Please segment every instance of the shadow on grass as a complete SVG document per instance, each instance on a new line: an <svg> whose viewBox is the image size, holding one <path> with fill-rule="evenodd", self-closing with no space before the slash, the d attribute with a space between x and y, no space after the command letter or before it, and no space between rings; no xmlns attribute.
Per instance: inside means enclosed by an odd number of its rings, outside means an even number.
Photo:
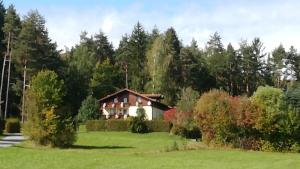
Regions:
<svg viewBox="0 0 300 169"><path fill-rule="evenodd" d="M100 149L123 149L134 148L136 147L126 146L96 146L80 145L75 145L68 147L71 149L81 149L85 150Z"/></svg>

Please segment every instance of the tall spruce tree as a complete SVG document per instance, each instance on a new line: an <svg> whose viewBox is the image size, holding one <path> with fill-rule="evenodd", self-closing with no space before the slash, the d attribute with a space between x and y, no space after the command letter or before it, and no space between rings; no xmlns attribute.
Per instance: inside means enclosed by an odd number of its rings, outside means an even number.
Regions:
<svg viewBox="0 0 300 169"><path fill-rule="evenodd" d="M212 35L207 43L206 48L206 56L208 61L210 73L215 77L216 83L216 87L227 91L229 90L227 85L228 83L228 78L229 76L227 71L228 59L226 56L224 48L221 39L221 37L217 32Z"/></svg>
<svg viewBox="0 0 300 169"><path fill-rule="evenodd" d="M110 63L114 63L114 57L113 59L114 52L112 43L109 42L107 36L101 31L97 34L95 34L94 38L96 50L96 54L99 61L101 63L108 58L110 62Z"/></svg>
<svg viewBox="0 0 300 169"><path fill-rule="evenodd" d="M166 58L166 62L168 63L168 67L166 67L167 71L167 76L165 76L164 82L168 84L163 90L165 91L165 102L171 105L175 105L176 102L178 98L178 94L180 90L180 86L182 86L181 77L182 77L181 73L180 56L181 45L176 33L175 29L171 27L165 32L164 47Z"/></svg>
<svg viewBox="0 0 300 169"><path fill-rule="evenodd" d="M243 82L245 86L244 87L244 91L249 97L255 91L258 86L263 85L264 85L262 71L263 73L263 64L262 60L266 55L267 54L262 51L264 50L263 45L259 38L254 38L254 39L250 45L245 41L240 44L240 52L242 56Z"/></svg>
<svg viewBox="0 0 300 169"><path fill-rule="evenodd" d="M287 68L289 71L289 75L293 78L292 80L300 81L300 56L298 53L297 55L297 50L292 46L291 46L289 51L287 55L287 60L288 68Z"/></svg>
<svg viewBox="0 0 300 169"><path fill-rule="evenodd" d="M131 35L127 36L128 35L123 36L120 42L119 47L116 51L116 61L118 66L122 67L122 71L125 77L126 73L127 74L128 80L128 88L141 92L144 91L144 87L148 79L148 77L147 72L145 68L146 62L146 53L148 42L148 37L144 29L140 23L138 22L134 27L134 28Z"/></svg>
<svg viewBox="0 0 300 169"><path fill-rule="evenodd" d="M18 37L18 40L16 44L15 57L15 61L18 72L21 74L23 73L23 68L26 62L28 69L28 79L34 75L39 71L43 69L47 69L54 70L58 72L59 68L61 65L61 61L59 57L59 53L56 49L56 43L51 42L51 40L48 35L48 32L45 26L45 21L43 17L36 11L30 11L24 18L22 24L22 28Z"/></svg>
<svg viewBox="0 0 300 169"><path fill-rule="evenodd" d="M241 59L239 55L236 52L231 43L229 43L226 50L226 56L228 60L228 70L227 68L228 74L228 83L229 93L232 95L236 95L241 94L240 92L241 85L240 87L242 77L241 72L242 74L240 63L241 63Z"/></svg>

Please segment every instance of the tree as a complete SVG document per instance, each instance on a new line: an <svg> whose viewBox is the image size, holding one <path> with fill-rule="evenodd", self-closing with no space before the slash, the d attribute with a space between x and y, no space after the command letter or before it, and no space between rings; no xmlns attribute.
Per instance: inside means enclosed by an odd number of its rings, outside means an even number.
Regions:
<svg viewBox="0 0 300 169"><path fill-rule="evenodd" d="M5 35L3 27L4 27L5 21L6 10L3 4L3 1L1 0L0 3L0 54L3 55L5 51L5 44L3 43L5 38Z"/></svg>
<svg viewBox="0 0 300 169"><path fill-rule="evenodd" d="M241 59L239 55L236 52L231 44L229 43L226 50L226 56L228 60L228 75L229 75L228 79L228 83L229 93L232 95L237 95L241 93L241 88L240 84L242 79L242 72L240 64L241 63Z"/></svg>
<svg viewBox="0 0 300 169"><path fill-rule="evenodd" d="M192 87L188 87L181 90L181 93L180 98L177 103L176 106L177 111L176 112L176 117L177 121L174 123L177 125L190 129L193 127L194 127L193 118L193 111L197 101L199 98L199 93L191 88Z"/></svg>
<svg viewBox="0 0 300 169"><path fill-rule="evenodd" d="M164 50L164 37L162 36L158 36L153 42L146 54L147 61L146 68L150 77L150 81L145 85L145 89L147 92L158 93L164 93L163 89L165 84L164 81L167 72L166 71L165 67L169 66L166 60L166 56Z"/></svg>
<svg viewBox="0 0 300 169"><path fill-rule="evenodd" d="M84 124L87 120L98 119L100 117L99 106L98 102L96 101L98 100L91 96L88 96L82 103L80 109L79 108L79 113L77 118L79 122L83 122Z"/></svg>
<svg viewBox="0 0 300 169"><path fill-rule="evenodd" d="M125 74L127 69L128 79L128 87L139 92L144 91L144 86L148 77L145 70L146 53L148 42L148 38L144 29L140 23L138 22L134 27L134 28L131 35L129 36L125 35L122 39L120 43L119 47L116 52L117 64L125 68L123 70L125 76Z"/></svg>
<svg viewBox="0 0 300 169"><path fill-rule="evenodd" d="M287 68L290 72L290 74L288 75L292 76L293 80L295 80L299 81L300 79L300 56L298 53L297 55L297 50L292 46L291 46L289 51L287 55L287 60L288 68Z"/></svg>
<svg viewBox="0 0 300 169"><path fill-rule="evenodd" d="M262 51L264 50L263 45L259 38L254 38L251 45L250 45L245 41L240 44L240 52L242 59L242 65L243 77L244 89L245 93L249 96L255 91L257 87L264 84L262 72L263 72L263 65L262 58L264 58L266 54Z"/></svg>
<svg viewBox="0 0 300 169"><path fill-rule="evenodd" d="M94 69L98 61L92 39L87 37L86 36L86 32L82 32L81 37L80 44L70 51L66 59L65 64L66 64L65 69L63 75L65 81L67 93L64 100L72 108L73 116L77 115L79 109L82 102L89 94L90 90L89 86L90 84L90 80L92 77Z"/></svg>
<svg viewBox="0 0 300 169"><path fill-rule="evenodd" d="M67 108L62 105L63 101L62 99L65 94L64 89L64 84L63 80L59 80L57 74L53 71L44 70L40 72L32 78L30 90L29 88L26 93L25 111L27 118L24 129L26 135L33 141L38 144L45 145L57 146L59 147L68 146L74 143L76 137L76 133L74 124L70 113Z"/></svg>
<svg viewBox="0 0 300 169"><path fill-rule="evenodd" d="M206 49L205 53L207 58L210 72L215 79L216 83L216 87L226 90L228 90L228 85L227 87L228 81L228 77L229 77L227 69L228 62L228 58L226 57L225 50L221 41L221 37L217 32L212 35L207 43Z"/></svg>
<svg viewBox="0 0 300 169"><path fill-rule="evenodd" d="M58 51L56 49L56 44L51 42L51 40L48 36L47 28L46 30L45 25L45 21L43 17L36 11L30 11L24 18L22 24L22 28L18 37L18 40L16 44L15 55L16 70L17 70L19 74L23 74L23 68L25 64L27 65L28 79L29 79L34 75L41 70L46 68L52 70L59 72L61 66L61 62Z"/></svg>
<svg viewBox="0 0 300 169"><path fill-rule="evenodd" d="M279 46L272 51L272 60L274 64L274 83L275 87L279 87L277 88L283 87L282 81L281 78L285 79L284 80L288 77L284 74L283 69L285 66L284 60L285 60L287 55L285 49L281 43Z"/></svg>
<svg viewBox="0 0 300 169"><path fill-rule="evenodd" d="M208 70L206 61L201 52L198 48L197 43L194 39L190 46L184 47L181 49L180 54L181 73L182 75L181 79L182 86L183 88L192 87L193 89L201 92L206 90L214 85L212 81L211 82L211 77Z"/></svg>
<svg viewBox="0 0 300 169"><path fill-rule="evenodd" d="M178 39L175 29L171 27L165 32L164 47L166 58L166 62L168 66L166 67L167 73L165 77L164 82L168 84L167 85L163 90L165 91L164 96L165 94L165 102L170 105L175 105L175 104L177 100L177 94L180 88L181 84L181 76L180 53L181 47L180 42Z"/></svg>
<svg viewBox="0 0 300 169"><path fill-rule="evenodd" d="M116 91L118 89L122 86L122 78L120 72L116 66L110 64L109 60L107 58L102 64L98 63L97 64L95 68L89 85L91 89L92 93L94 97L99 98L106 96L106 95Z"/></svg>
<svg viewBox="0 0 300 169"><path fill-rule="evenodd" d="M95 35L94 37L95 39L96 53L98 59L101 64L104 60L109 59L110 63L114 63L114 57L113 59L114 52L112 43L109 43L107 37L101 30L100 33Z"/></svg>

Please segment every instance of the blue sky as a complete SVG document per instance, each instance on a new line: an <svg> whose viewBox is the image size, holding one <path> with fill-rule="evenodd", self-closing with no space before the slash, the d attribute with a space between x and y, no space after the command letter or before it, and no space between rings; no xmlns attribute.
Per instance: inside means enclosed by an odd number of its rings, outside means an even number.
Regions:
<svg viewBox="0 0 300 169"><path fill-rule="evenodd" d="M213 1L207 0L135 0L112 0L108 1L94 0L14 0L7 0L3 3L7 6L13 3L21 16L25 15L31 9L37 9L45 18L49 34L53 41L56 41L61 50L66 46L70 47L78 43L80 32L85 30L90 34L98 33L100 29L105 32L116 48L122 35L131 33L134 24L139 20L148 32L156 25L162 32L172 25L175 28L179 37L184 44L189 44L193 37L198 41L200 48L204 46L210 35L217 31L221 34L225 46L230 41L237 47L239 42L246 39L250 41L255 37L260 37L264 43L267 51L270 51L281 43L287 48L292 45L300 50L300 1L296 0L266 0L262 1L258 0L217 0Z"/></svg>

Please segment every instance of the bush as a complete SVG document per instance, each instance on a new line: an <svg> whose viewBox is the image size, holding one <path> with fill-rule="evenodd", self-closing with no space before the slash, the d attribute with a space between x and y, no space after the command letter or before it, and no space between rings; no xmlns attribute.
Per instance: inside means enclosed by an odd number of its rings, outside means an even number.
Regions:
<svg viewBox="0 0 300 169"><path fill-rule="evenodd" d="M5 129L7 133L20 133L20 129L21 127L19 119L15 118L9 118L6 120Z"/></svg>
<svg viewBox="0 0 300 169"><path fill-rule="evenodd" d="M232 97L227 93L222 91L216 90L211 91L203 94L199 100L195 108L195 118L201 131L202 135L202 139L208 144L211 140L215 143L225 144L230 143L237 145L243 145L242 140L249 140L249 138L255 138L259 135L254 127L256 118L256 111L260 111L257 107L251 103L249 99L244 97Z"/></svg>
<svg viewBox="0 0 300 169"><path fill-rule="evenodd" d="M50 145L56 147L62 147L69 146L75 142L76 138L76 125L75 121L72 117L69 107L62 106L63 104L63 98L65 94L64 89L64 82L58 79L58 75L52 71L45 70L40 72L32 78L31 87L26 91L25 110L27 120L24 126L24 134L28 136L30 140L34 141L36 144L43 145Z"/></svg>
<svg viewBox="0 0 300 169"><path fill-rule="evenodd" d="M145 122L146 118L145 110L142 108L138 108L137 111L137 116L132 118L132 120L130 122L130 131L133 133L145 133L149 132L149 130Z"/></svg>
<svg viewBox="0 0 300 169"><path fill-rule="evenodd" d="M182 137L184 137L190 139L200 139L202 135L201 136L201 132L199 128L195 126L193 128L189 129L186 128L181 126L174 125L171 130L170 133L181 136Z"/></svg>
<svg viewBox="0 0 300 169"><path fill-rule="evenodd" d="M130 121L119 119L113 119L109 120L106 120L106 127L105 125L106 131L128 131L130 125Z"/></svg>
<svg viewBox="0 0 300 169"><path fill-rule="evenodd" d="M170 130L170 123L162 120L155 120L151 121L147 121L145 122L150 132L169 132Z"/></svg>
<svg viewBox="0 0 300 169"><path fill-rule="evenodd" d="M115 119L110 119L108 120L88 120L86 123L86 127L87 131L129 131L130 127L131 120ZM145 123L150 132L169 132L170 130L170 123L164 121L156 120L154 121L145 121Z"/></svg>
<svg viewBox="0 0 300 169"><path fill-rule="evenodd" d="M171 108L173 109L170 109L164 112L164 121L172 123L175 122L176 118L176 108Z"/></svg>
<svg viewBox="0 0 300 169"><path fill-rule="evenodd" d="M106 129L106 120L88 120L86 123L86 130L89 131L105 131Z"/></svg>
<svg viewBox="0 0 300 169"><path fill-rule="evenodd" d="M78 117L77 115L78 122L82 122L84 123L88 120L99 119L100 116L99 105L97 101L98 100L92 97L93 96L88 96L82 103L82 104L79 110Z"/></svg>

